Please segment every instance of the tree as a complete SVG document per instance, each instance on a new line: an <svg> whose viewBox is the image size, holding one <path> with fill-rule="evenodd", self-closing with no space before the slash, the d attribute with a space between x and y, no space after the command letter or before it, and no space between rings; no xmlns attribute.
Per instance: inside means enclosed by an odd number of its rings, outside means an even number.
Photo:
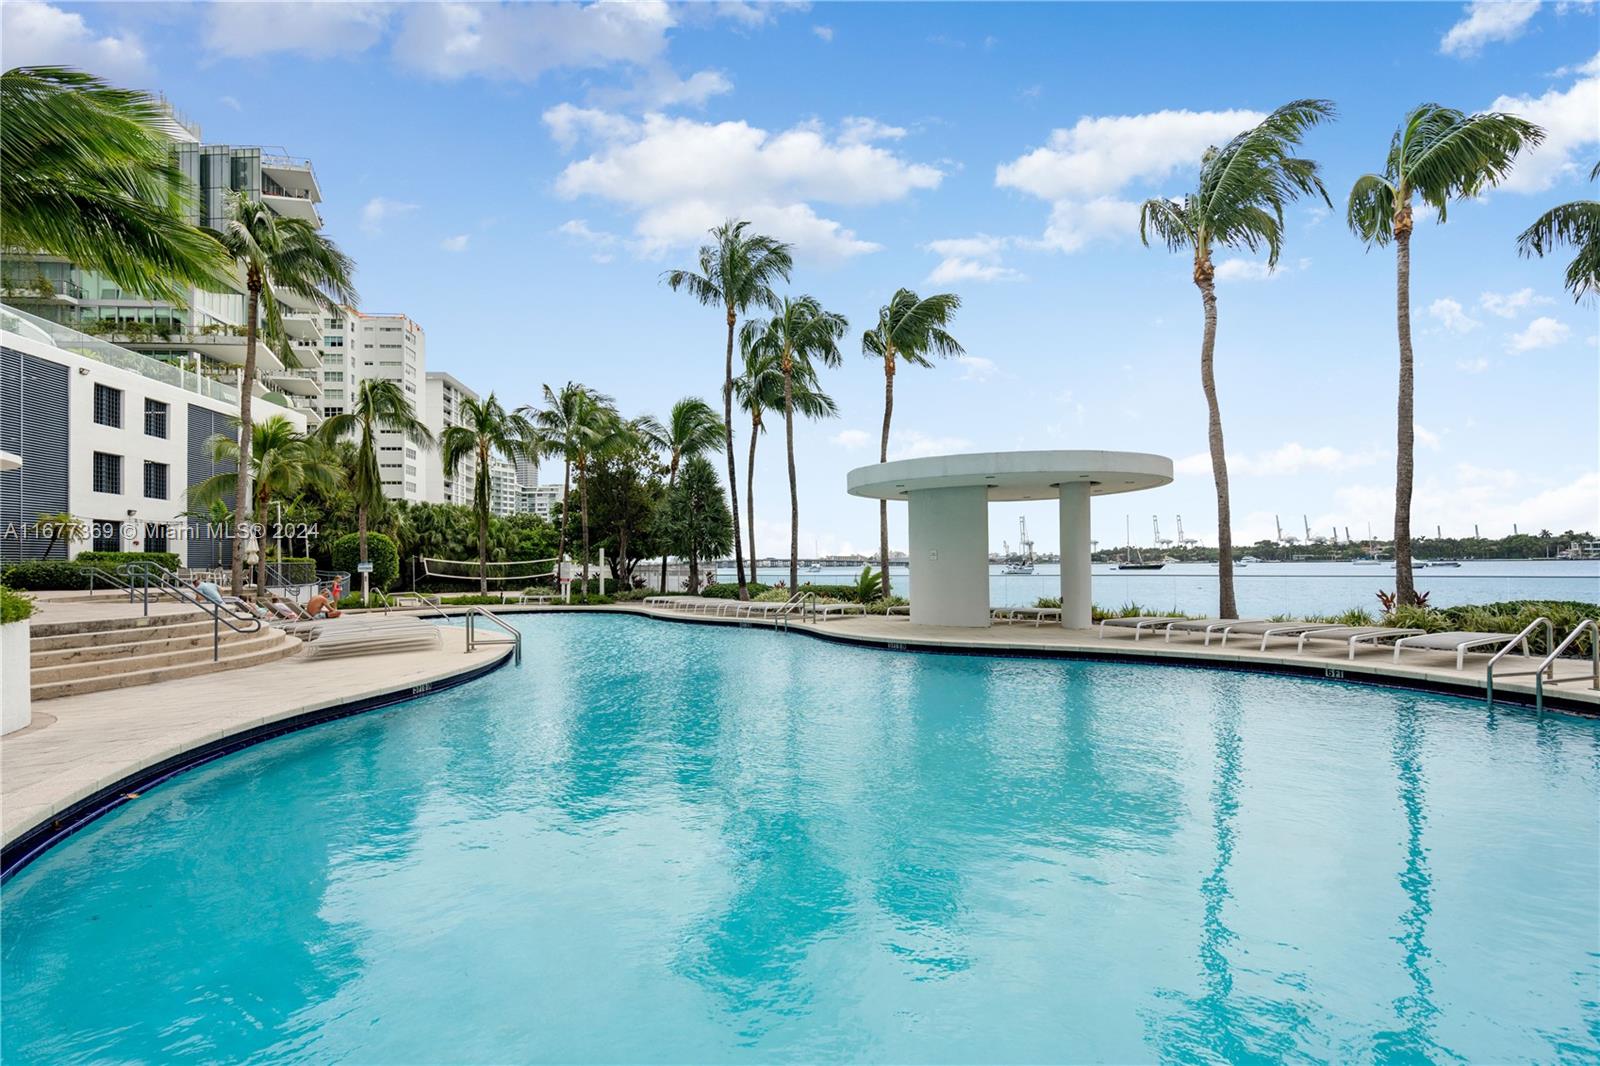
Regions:
<svg viewBox="0 0 1600 1066"><path fill-rule="evenodd" d="M723 555L730 550L734 523L714 468L703 456L694 456L685 461L678 481L668 495L665 533L672 552L689 561L689 587L691 592L699 591L699 561Z"/></svg>
<svg viewBox="0 0 1600 1066"><path fill-rule="evenodd" d="M726 428L707 403L696 397L685 397L673 405L665 427L665 438L663 446L668 453L668 490L675 484L680 463L686 458L723 449ZM663 550L660 575L660 592L666 593L667 567L667 553Z"/></svg>
<svg viewBox="0 0 1600 1066"><path fill-rule="evenodd" d="M566 555L569 510L567 502L571 494L571 475L574 459L579 451L581 440L589 428L585 424L586 413L594 406L614 407L612 398L597 393L580 384L569 381L558 393L548 385L543 386L544 408L520 407L517 413L529 419L537 429L542 443L541 454L562 455L564 469L557 560L558 574Z"/></svg>
<svg viewBox="0 0 1600 1066"><path fill-rule="evenodd" d="M1349 195L1347 224L1368 246L1396 244L1396 309L1399 358L1395 521L1394 525L1396 598L1403 606L1417 603L1413 580L1410 520L1414 464L1414 384L1410 310L1410 243L1414 225L1413 200L1435 209L1438 222L1445 222L1450 201L1474 197L1507 176L1520 149L1540 144L1544 133L1538 126L1510 114L1488 112L1471 115L1428 102L1411 110L1393 136L1382 174L1367 173L1356 180Z"/></svg>
<svg viewBox="0 0 1600 1066"><path fill-rule="evenodd" d="M1577 253L1566 270L1565 287L1572 292L1576 302L1600 294L1600 200L1581 200L1559 205L1546 212L1518 237L1518 251L1524 257L1543 256L1562 243L1577 247ZM1589 173L1589 181L1600 179L1600 162Z"/></svg>
<svg viewBox="0 0 1600 1066"><path fill-rule="evenodd" d="M0 248L31 250L63 257L81 267L99 272L128 292L183 305L189 285L216 285L227 263L218 242L186 219L187 200L191 194L176 163L170 141L156 125L165 116L159 101L142 92L114 88L82 71L42 66L14 68L0 76L0 111L6 118L0 149Z"/></svg>
<svg viewBox="0 0 1600 1066"><path fill-rule="evenodd" d="M329 310L339 302L351 305L359 300L352 284L353 262L307 220L277 216L269 206L242 193L231 193L228 200L228 216L217 238L226 252L244 275L246 287L246 346L239 400L239 436L243 452L236 476L236 500L250 499L250 443L253 438L252 391L257 371L257 343L263 331L270 342L278 345L287 365L294 361L284 336L275 290L285 291ZM231 572L232 587L237 596L242 584L242 555L234 551Z"/></svg>
<svg viewBox="0 0 1600 1066"><path fill-rule="evenodd" d="M814 297L804 296L797 299L784 298L778 313L766 323L747 323L747 329L754 326L761 338L760 347L776 360L780 391L778 408L783 412L791 515L789 589L798 588L799 517L798 494L794 449L794 417L797 411L808 418L834 417L838 412L831 398L817 388L817 366L838 367L843 360L838 344L849 328L844 316L825 311ZM752 506L751 535L754 541L754 522ZM753 465L755 444L752 439L751 460Z"/></svg>
<svg viewBox="0 0 1600 1066"><path fill-rule="evenodd" d="M570 384L558 396L545 387L547 401L555 400L556 404L539 413L541 417L550 416L540 427L553 434L559 433L560 449L568 466L567 478L569 483L571 471L577 471L582 538L582 588L587 596L589 585L591 540L588 501L589 474L593 460L618 443L619 434L626 432L612 400L583 386ZM563 511L563 541L566 527L564 506Z"/></svg>
<svg viewBox="0 0 1600 1066"><path fill-rule="evenodd" d="M914 366L930 367L930 357L960 356L965 350L946 329L962 303L956 294L936 294L923 299L910 289L902 288L881 308L877 325L864 333L862 339L863 355L882 360L885 377L885 398L879 462L887 462L894 394L894 381L897 359ZM890 592L887 503L880 500L880 555L884 596Z"/></svg>
<svg viewBox="0 0 1600 1066"><path fill-rule="evenodd" d="M1239 134L1221 148L1211 147L1203 154L1196 188L1181 200L1149 199L1140 207L1140 239L1148 246L1153 232L1171 251L1190 250L1193 258L1192 279L1200 292L1204 317L1200 359L1201 381L1208 411L1208 435L1217 501L1219 549L1219 617L1236 617L1229 486L1223 433L1213 368L1217 321L1213 248L1267 249L1269 269L1275 267L1282 249L1285 206L1302 195L1317 195L1329 202L1315 162L1292 155L1307 129L1332 117L1334 109L1328 100L1296 100L1275 110L1258 125Z"/></svg>
<svg viewBox="0 0 1600 1066"><path fill-rule="evenodd" d="M275 415L253 426L249 458L252 490L250 516L258 529L266 525L272 500L292 498L309 486L330 491L342 477L342 472L305 438L285 416ZM225 471L209 478L189 489L189 505L195 508L205 508L224 498L229 488L237 485L235 472ZM212 462L220 465L241 463L239 442L221 434L209 439L208 446ZM259 554L256 582L258 590L266 588L266 550L263 544Z"/></svg>
<svg viewBox="0 0 1600 1066"><path fill-rule="evenodd" d="M68 544L75 540L80 540L86 536L86 525L82 520L68 512L38 513L36 520L36 529L40 532L48 531L49 539L41 558L48 559L58 541Z"/></svg>
<svg viewBox="0 0 1600 1066"><path fill-rule="evenodd" d="M457 412L462 424L446 427L440 438L442 468L459 477L464 463L472 460L475 480L473 510L476 516L480 595L488 594L487 565L489 554L491 459L497 455L509 462L536 456L540 448L538 434L531 422L520 413L507 412L495 395L491 393L484 401L464 396L458 403Z"/></svg>
<svg viewBox="0 0 1600 1066"><path fill-rule="evenodd" d="M682 288L704 305L722 307L726 320L725 376L723 384L725 448L728 470L729 513L738 514L733 428L733 355L737 318L755 306L777 309L778 301L772 286L779 280L787 281L792 267L791 246L768 236L745 232L750 222L729 220L710 231L714 243L700 247L698 272L683 269L667 271L662 278L674 292ZM733 549L740 600L750 598L743 563L742 540L737 522L733 527Z"/></svg>
<svg viewBox="0 0 1600 1066"><path fill-rule="evenodd" d="M358 530L361 548L359 562L368 562L366 547L370 512L383 507L384 499L377 441L378 431L398 433L421 448L432 448L433 436L416 415L399 382L388 379L363 379L358 386L348 411L327 418L318 431L326 441L334 441L354 436L355 449L349 483L356 502Z"/></svg>
<svg viewBox="0 0 1600 1066"><path fill-rule="evenodd" d="M664 469L657 450L661 445L654 437L653 420L626 422L624 431L594 464L591 479L592 522L601 530L619 589L632 588L634 568L639 560L656 554L659 548L657 519L665 494Z"/></svg>

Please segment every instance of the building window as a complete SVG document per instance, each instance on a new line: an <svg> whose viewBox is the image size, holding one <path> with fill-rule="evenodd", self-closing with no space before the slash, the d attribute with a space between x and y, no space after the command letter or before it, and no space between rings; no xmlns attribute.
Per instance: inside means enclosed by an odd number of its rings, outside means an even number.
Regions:
<svg viewBox="0 0 1600 1066"><path fill-rule="evenodd" d="M148 523L145 528L145 539L144 550L148 552L168 552L168 525L157 523Z"/></svg>
<svg viewBox="0 0 1600 1066"><path fill-rule="evenodd" d="M152 499L168 499L168 464L146 461L144 465L144 497Z"/></svg>
<svg viewBox="0 0 1600 1066"><path fill-rule="evenodd" d="M145 400L145 426L144 431L146 435L166 439L168 435L168 405L163 402L150 399Z"/></svg>
<svg viewBox="0 0 1600 1066"><path fill-rule="evenodd" d="M115 520L107 519L98 519L91 522L92 550L99 552L113 552L121 550L121 523Z"/></svg>
<svg viewBox="0 0 1600 1066"><path fill-rule="evenodd" d="M119 494L122 492L122 456L97 451L93 453L93 487L96 492Z"/></svg>
<svg viewBox="0 0 1600 1066"><path fill-rule="evenodd" d="M122 428L122 406L123 394L121 390L97 383L94 387L94 423L114 428Z"/></svg>

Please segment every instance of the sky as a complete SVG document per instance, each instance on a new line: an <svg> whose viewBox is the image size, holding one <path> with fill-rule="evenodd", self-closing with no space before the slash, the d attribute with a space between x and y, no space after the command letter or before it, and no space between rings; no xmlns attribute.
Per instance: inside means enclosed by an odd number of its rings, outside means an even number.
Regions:
<svg viewBox="0 0 1600 1066"><path fill-rule="evenodd" d="M1380 169L1396 124L1418 102L1519 113L1548 131L1502 186L1419 223L1412 247L1412 313L1417 359L1415 532L1457 535L1600 528L1600 322L1561 287L1567 257L1519 259L1515 236L1551 205L1598 195L1586 175L1600 156L1600 19L1591 3L1132 4L75 4L9 0L0 9L3 63L67 63L165 96L214 143L266 145L314 160L328 233L356 260L363 310L408 313L427 330L427 364L511 405L538 402L540 385L579 381L615 397L622 412L663 414L682 395L721 402L722 315L660 284L663 270L691 265L707 228L732 215L795 245L790 294L810 294L851 321L841 367L823 372L841 417L797 426L802 554L875 550L877 503L845 494L846 471L877 460L883 401L882 364L861 356L859 338L896 288L961 295L952 329L966 356L898 374L890 458L1020 448L1143 450L1174 458L1170 487L1096 500L1092 533L1101 544L1152 543L1152 519L1214 545L1217 525L1199 373L1201 306L1186 257L1138 241L1137 203L1188 189L1202 153L1293 98L1332 99L1338 120L1309 132L1302 154L1319 162L1332 202L1294 205L1277 269L1245 251L1219 252L1216 375L1229 458L1235 541L1304 532L1388 536L1393 522L1396 354L1393 249L1366 249L1343 222L1348 188L1362 172ZM757 446L757 550L786 552L789 529L781 421ZM1053 504L995 504L990 507L991 543L1012 542L1023 515L1041 552L1059 543ZM905 508L891 505L891 543L905 547ZM741 420L737 448L742 483L749 424Z"/></svg>

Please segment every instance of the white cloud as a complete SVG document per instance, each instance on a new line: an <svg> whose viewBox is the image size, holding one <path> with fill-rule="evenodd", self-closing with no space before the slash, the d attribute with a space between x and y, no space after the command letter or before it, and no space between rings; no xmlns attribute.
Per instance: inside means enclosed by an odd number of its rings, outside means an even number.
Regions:
<svg viewBox="0 0 1600 1066"><path fill-rule="evenodd" d="M557 228L557 232L591 248L591 258L600 263L609 263L614 257L613 251L623 240L614 234L592 229L584 219L573 219L565 222Z"/></svg>
<svg viewBox="0 0 1600 1066"><path fill-rule="evenodd" d="M1021 280L1025 275L1001 263L1001 252L1015 242L1008 238L980 234L972 237L935 240L925 246L926 250L944 257L926 279L929 284L948 284L966 281L992 281Z"/></svg>
<svg viewBox="0 0 1600 1066"><path fill-rule="evenodd" d="M999 371L993 360L984 357L962 354L953 360L964 368L960 380L966 381L987 382Z"/></svg>
<svg viewBox="0 0 1600 1066"><path fill-rule="evenodd" d="M275 3L244 2L207 4L198 10L202 20L202 42L213 56L248 57L291 51L316 58L364 52L378 42L385 32L393 8L392 4L356 2L336 3L297 2L286 0Z"/></svg>
<svg viewBox="0 0 1600 1066"><path fill-rule="evenodd" d="M1545 130L1545 141L1537 147L1519 154L1515 167L1499 187L1516 192L1538 192L1549 188L1559 181L1588 173L1594 147L1600 143L1600 72L1600 62L1592 62L1584 68L1584 75L1565 90L1553 89L1537 97L1503 95L1494 100L1488 110L1510 112L1536 123Z"/></svg>
<svg viewBox="0 0 1600 1066"><path fill-rule="evenodd" d="M825 42L831 42L834 38L834 28L824 25L814 25L811 30L816 36Z"/></svg>
<svg viewBox="0 0 1600 1066"><path fill-rule="evenodd" d="M634 3L499 4L459 2L407 5L394 45L394 55L403 65L433 77L453 79L474 75L503 80L532 81L548 70L604 67L621 63L646 67L665 53L668 32L676 22L671 8L660 0L640 0Z"/></svg>
<svg viewBox="0 0 1600 1066"><path fill-rule="evenodd" d="M1441 436L1418 423L1413 423L1413 429L1414 439L1417 444L1431 451L1439 450L1441 443Z"/></svg>
<svg viewBox="0 0 1600 1066"><path fill-rule="evenodd" d="M1480 296L1479 304L1482 309L1501 318L1513 318L1519 313L1537 305L1550 304L1554 302L1551 298L1539 295L1531 288L1525 288L1515 292L1507 293L1484 292Z"/></svg>
<svg viewBox="0 0 1600 1066"><path fill-rule="evenodd" d="M242 105L238 99L230 95L225 95L220 97L218 102L229 109L236 111L243 111Z"/></svg>
<svg viewBox="0 0 1600 1066"><path fill-rule="evenodd" d="M1229 473L1256 476L1278 476L1295 475L1309 471L1337 472L1371 465L1384 457L1378 450L1352 453L1330 446L1309 448L1296 442L1289 442L1272 451L1254 455L1230 454L1227 458ZM1174 463L1175 472L1188 475L1211 475L1210 453L1202 452L1180 459Z"/></svg>
<svg viewBox="0 0 1600 1066"><path fill-rule="evenodd" d="M880 248L840 223L817 214L811 201L845 205L868 205L900 200L916 190L936 188L943 176L937 168L909 161L880 146L851 138L888 136L895 128L855 117L833 138L816 122L773 133L742 121L706 122L652 113L636 121L615 113L560 105L544 112L553 136L565 143L590 142L591 154L568 165L556 179L556 191L566 198L595 197L635 211L635 251L648 255L702 240L709 228L736 214L816 259L836 261Z"/></svg>
<svg viewBox="0 0 1600 1066"><path fill-rule="evenodd" d="M915 430L894 431L891 436L889 458L893 460L941 455L959 451L970 447L972 442L964 437L927 435Z"/></svg>
<svg viewBox="0 0 1600 1066"><path fill-rule="evenodd" d="M440 243L441 250L453 253L465 252L468 248L470 238L468 234L462 234L444 238Z"/></svg>
<svg viewBox="0 0 1600 1066"><path fill-rule="evenodd" d="M85 69L114 82L126 82L146 76L149 71L148 57L140 40L130 32L122 35L100 34L91 29L82 14L66 11L39 0L8 0L0 6L0 39L4 39L4 65L6 69L30 65L59 65Z"/></svg>
<svg viewBox="0 0 1600 1066"><path fill-rule="evenodd" d="M837 446L849 449L858 449L867 447L871 441L869 434L864 431L853 429L844 429L830 437L830 441Z"/></svg>
<svg viewBox="0 0 1600 1066"><path fill-rule="evenodd" d="M1445 54L1466 57L1475 56L1486 43L1511 41L1521 36L1529 22L1541 7L1537 0L1474 0L1464 8L1465 16L1448 30L1440 42L1440 51Z"/></svg>
<svg viewBox="0 0 1600 1066"><path fill-rule="evenodd" d="M640 106L653 109L687 105L701 108L710 97L731 92L733 88L731 80L720 71L706 70L697 72L686 79L681 78L664 64L658 64L628 89L601 89L589 93L589 101L613 107L628 106Z"/></svg>
<svg viewBox="0 0 1600 1066"><path fill-rule="evenodd" d="M1265 261L1231 257L1219 261L1215 268L1215 277L1217 282L1222 283L1241 281L1269 281L1288 273L1309 268L1310 260L1305 258L1292 261L1280 261L1275 270L1270 268Z"/></svg>
<svg viewBox="0 0 1600 1066"><path fill-rule="evenodd" d="M1440 298L1433 301L1428 308L1428 314L1440 323L1445 330L1458 334L1465 334L1479 327L1481 323L1467 315L1459 302L1450 298Z"/></svg>
<svg viewBox="0 0 1600 1066"><path fill-rule="evenodd" d="M1477 357L1470 359L1456 361L1455 367L1459 371L1469 374L1477 374L1482 373L1488 369L1490 364L1486 357Z"/></svg>
<svg viewBox="0 0 1600 1066"><path fill-rule="evenodd" d="M418 210L419 205L378 196L372 198L363 206L361 214L361 226L364 231L373 235L381 234L387 222L392 219Z"/></svg>
<svg viewBox="0 0 1600 1066"><path fill-rule="evenodd" d="M1570 328L1565 324L1547 316L1542 316L1531 321L1523 331L1507 336L1507 351L1516 354L1556 346L1564 342L1570 335Z"/></svg>
<svg viewBox="0 0 1600 1066"><path fill-rule="evenodd" d="M907 134L906 129L885 124L869 117L855 116L848 116L841 120L838 139L840 144L850 145L867 144L881 140L896 140L904 138Z"/></svg>
<svg viewBox="0 0 1600 1066"><path fill-rule="evenodd" d="M1515 523L1523 529L1592 529L1600 509L1600 472L1586 472L1567 483L1538 488L1539 478L1518 470L1487 469L1463 463L1438 475L1420 476L1413 495L1414 528L1430 532L1441 525L1447 535L1465 535L1477 525L1485 536L1509 535ZM1338 510L1325 519L1319 516L1317 524L1355 524L1374 516L1392 514L1394 501L1393 482L1382 484L1362 484L1342 486L1334 494ZM1388 536L1380 527L1377 535Z"/></svg>

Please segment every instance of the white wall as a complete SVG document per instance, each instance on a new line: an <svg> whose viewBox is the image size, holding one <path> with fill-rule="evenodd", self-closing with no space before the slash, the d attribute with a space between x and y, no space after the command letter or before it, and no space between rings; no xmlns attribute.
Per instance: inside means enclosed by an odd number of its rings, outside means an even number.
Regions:
<svg viewBox="0 0 1600 1066"><path fill-rule="evenodd" d="M910 546L911 621L916 624L970 627L989 627L988 503L986 486L918 490L908 494Z"/></svg>

